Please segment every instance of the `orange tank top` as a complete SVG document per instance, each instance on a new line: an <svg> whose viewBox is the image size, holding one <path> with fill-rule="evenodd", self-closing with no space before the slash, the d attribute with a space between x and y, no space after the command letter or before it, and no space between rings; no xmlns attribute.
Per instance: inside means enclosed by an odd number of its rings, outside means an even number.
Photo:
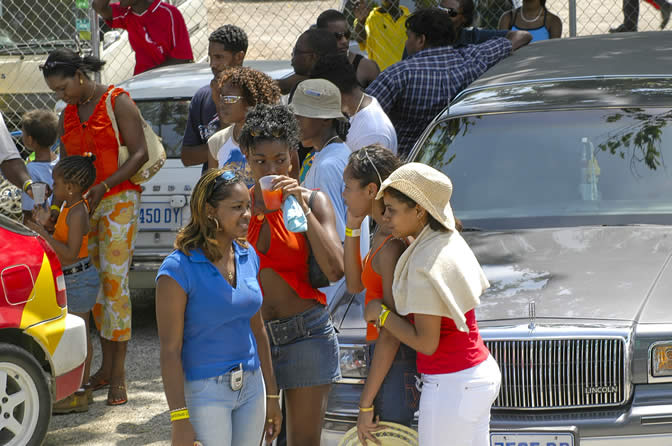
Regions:
<svg viewBox="0 0 672 446"><path fill-rule="evenodd" d="M88 204L85 200L81 200L69 207L63 207L56 222L53 237L56 240L67 244L69 228L67 222L67 218L70 210L75 206L83 201L88 211L89 209ZM88 234L84 234L78 257L80 259L88 257Z"/></svg>
<svg viewBox="0 0 672 446"><path fill-rule="evenodd" d="M94 164L96 171L95 185L103 181L118 170L118 162L119 146L109 117L106 108L106 99L108 95L112 95L111 101L113 109L117 98L121 94L129 94L122 89L116 89L111 85L96 105L94 111L87 121L81 123L76 106L71 104L66 107L64 113L64 133L61 139L68 155L82 155L86 152L92 152L96 157ZM141 187L127 180L110 189L103 197L110 196L126 190L135 190L141 193ZM123 139L119 136L123 145Z"/></svg>
<svg viewBox="0 0 672 446"><path fill-rule="evenodd" d="M373 253L369 252L365 258L363 263L363 267L361 277L361 281L366 290L365 295L365 307L371 300L382 299L384 294L382 278L379 274L374 271L372 264L373 259L384 245L393 237L390 234ZM366 341L374 341L378 338L379 334L378 330L374 324L367 323Z"/></svg>
<svg viewBox="0 0 672 446"><path fill-rule="evenodd" d="M253 216L248 227L248 241L256 250L260 260L260 270L267 268L274 270L297 294L302 299L313 299L326 306L326 295L310 285L308 274L308 266L309 246L304 235L300 233L295 233L287 230L284 224L282 209L262 215ZM257 249L257 244L265 219L268 223L270 231L270 245L268 251L264 254Z"/></svg>

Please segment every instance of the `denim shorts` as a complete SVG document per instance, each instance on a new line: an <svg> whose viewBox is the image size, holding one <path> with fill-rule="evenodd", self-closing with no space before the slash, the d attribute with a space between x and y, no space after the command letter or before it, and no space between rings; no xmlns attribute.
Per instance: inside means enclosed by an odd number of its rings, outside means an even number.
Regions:
<svg viewBox="0 0 672 446"><path fill-rule="evenodd" d="M63 268L66 287L68 311L75 313L85 313L91 310L96 302L97 296L100 286L100 281L98 271L90 260L86 258ZM68 274L68 271L73 269L77 270L83 267L86 269ZM88 262L89 266L85 267Z"/></svg>
<svg viewBox="0 0 672 446"><path fill-rule="evenodd" d="M317 305L288 319L266 321L265 324L271 346L271 355L277 383L279 389L287 389L316 386L333 383L340 379L339 349L337 337L329 313L323 305Z"/></svg>
<svg viewBox="0 0 672 446"><path fill-rule="evenodd" d="M416 352L405 344L401 343L391 367L386 376L374 400L374 406L375 414L380 416L381 421L395 422L410 427L415 413L419 407L420 393L416 385L417 380ZM375 349L375 344L370 344L369 349L369 365Z"/></svg>

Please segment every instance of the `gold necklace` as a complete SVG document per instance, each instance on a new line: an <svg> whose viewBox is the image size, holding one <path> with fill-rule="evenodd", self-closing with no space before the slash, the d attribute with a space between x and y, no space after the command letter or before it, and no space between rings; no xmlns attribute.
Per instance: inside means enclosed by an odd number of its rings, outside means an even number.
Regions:
<svg viewBox="0 0 672 446"><path fill-rule="evenodd" d="M234 272L230 271L229 272L228 268L225 268L225 272L227 273L228 282L233 286ZM231 252L234 257L234 270L235 272L235 252L233 246L231 246Z"/></svg>
<svg viewBox="0 0 672 446"><path fill-rule="evenodd" d="M80 103L79 105L85 105L89 103L93 98L95 94L96 89L96 85L94 82L92 92L88 99Z"/></svg>

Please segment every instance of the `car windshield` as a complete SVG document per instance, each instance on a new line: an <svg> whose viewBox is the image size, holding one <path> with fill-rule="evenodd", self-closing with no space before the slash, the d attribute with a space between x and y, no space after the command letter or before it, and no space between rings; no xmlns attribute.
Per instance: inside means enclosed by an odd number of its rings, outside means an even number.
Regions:
<svg viewBox="0 0 672 446"><path fill-rule="evenodd" d="M186 99L180 100L137 101L137 104L144 118L152 127L158 136L161 137L168 158L180 158L183 137L187 122L188 109L190 101Z"/></svg>
<svg viewBox="0 0 672 446"><path fill-rule="evenodd" d="M647 224L672 223L672 175L666 163L672 156L672 110L659 108L623 108L477 115L454 118L438 123L424 142L415 160L428 164L446 173L453 181L454 191L451 201L457 216L466 221L476 221L480 227L527 226L532 218L537 226L576 224L579 220L589 224Z"/></svg>
<svg viewBox="0 0 672 446"><path fill-rule="evenodd" d="M0 0L0 54L40 54L47 53L56 48L65 46L75 48L76 44L74 40L78 21L87 20L86 10L76 8L75 0L42 0L38 2L31 0Z"/></svg>

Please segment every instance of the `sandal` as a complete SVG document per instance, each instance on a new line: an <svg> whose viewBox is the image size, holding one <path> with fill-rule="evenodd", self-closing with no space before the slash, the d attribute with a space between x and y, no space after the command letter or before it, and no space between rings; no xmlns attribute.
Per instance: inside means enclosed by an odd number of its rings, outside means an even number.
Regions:
<svg viewBox="0 0 672 446"><path fill-rule="evenodd" d="M126 404L128 401L125 385L117 385L115 386L110 386L108 393L107 404L109 406L117 406ZM112 399L110 395L114 390L118 391L123 392L124 396L119 399Z"/></svg>
<svg viewBox="0 0 672 446"><path fill-rule="evenodd" d="M88 407L90 391L78 391L66 398L53 404L52 409L52 414L63 414L88 412Z"/></svg>
<svg viewBox="0 0 672 446"><path fill-rule="evenodd" d="M91 377L89 381L84 387L92 392L102 389L109 386L109 380L103 378L99 378L100 374L96 373Z"/></svg>

